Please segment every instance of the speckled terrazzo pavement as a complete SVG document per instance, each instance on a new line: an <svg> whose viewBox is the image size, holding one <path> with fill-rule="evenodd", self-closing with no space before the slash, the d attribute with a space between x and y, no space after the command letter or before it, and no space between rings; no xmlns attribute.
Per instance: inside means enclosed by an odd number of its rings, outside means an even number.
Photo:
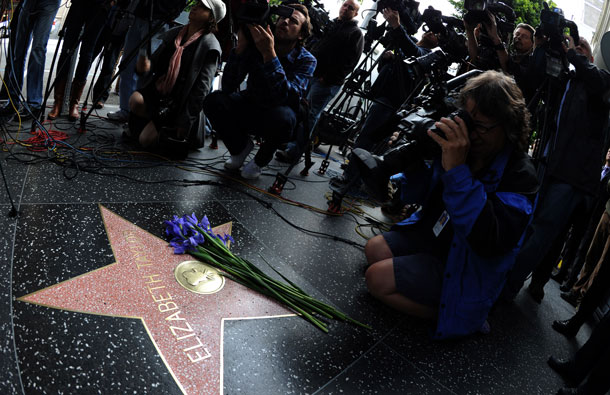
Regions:
<svg viewBox="0 0 610 395"><path fill-rule="evenodd" d="M233 189L216 186L180 186L166 183L142 184L111 176L74 171L67 173L54 163L20 164L0 154L11 192L21 214L16 219L7 216L10 207L5 189L0 187L0 263L0 394L76 393L235 394L552 394L563 384L545 363L549 355L567 356L586 340L591 329L585 328L570 342L549 327L553 319L566 319L574 310L560 299L556 283L547 283L545 300L537 306L523 291L513 305L501 306L489 317L492 333L451 342L432 342L428 336L430 324L395 313L368 296L363 280L364 258L362 251L345 244L308 235L288 225L258 201ZM108 229L108 216L122 221L123 226L154 238L163 236L162 222L173 215L193 212L207 215L213 225L232 223L233 251L264 266L262 256L279 271L314 296L334 305L373 328L369 331L333 321L326 335L298 317L269 317L282 312L255 297L242 296L259 310L253 316L268 318L245 319L236 301L220 292L204 306L190 311L188 321L206 345L221 341L202 362L173 361L168 348L176 346L177 332L161 326L155 331L136 313L100 308L107 302L131 309L141 305L155 313L155 301L135 297L151 290L130 278L134 270L108 277L101 275L120 259ZM285 204L252 191L289 220L307 229L334 234L364 244L364 240L354 231L356 225L351 216L330 217ZM327 180L312 173L305 182L298 176L282 195L325 210L326 206ZM144 169L119 169L120 174L149 181L220 179L169 167ZM122 128L96 119L96 123L117 145ZM54 303L40 290L57 290L60 283L77 287L70 292L53 294ZM193 157L214 159L225 152L201 148ZM154 251L152 261L168 266L173 258ZM264 176L254 184L264 189L271 185L273 176ZM88 314L76 305L98 305L97 314ZM93 147L100 141L91 133L85 136ZM218 325L218 311L231 318ZM363 208L373 216L380 217L379 209ZM275 170L265 172L272 175L281 165L271 162ZM217 160L214 167L221 169L222 160Z"/></svg>

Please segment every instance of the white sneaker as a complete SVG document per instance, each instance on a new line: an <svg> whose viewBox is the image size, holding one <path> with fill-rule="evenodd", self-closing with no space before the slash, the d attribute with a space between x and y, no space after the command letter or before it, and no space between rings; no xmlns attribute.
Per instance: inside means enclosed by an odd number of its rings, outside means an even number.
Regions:
<svg viewBox="0 0 610 395"><path fill-rule="evenodd" d="M116 122L120 122L123 123L128 122L129 118L129 114L127 111L119 110L114 112L109 112L107 115L108 119Z"/></svg>
<svg viewBox="0 0 610 395"><path fill-rule="evenodd" d="M246 179L253 180L259 178L262 172L261 168L256 164L254 159L253 158L241 171L241 177Z"/></svg>
<svg viewBox="0 0 610 395"><path fill-rule="evenodd" d="M229 159L223 164L226 169L235 170L240 168L249 154L252 150L254 146L253 140L249 139L246 146L239 154L235 155L231 155Z"/></svg>

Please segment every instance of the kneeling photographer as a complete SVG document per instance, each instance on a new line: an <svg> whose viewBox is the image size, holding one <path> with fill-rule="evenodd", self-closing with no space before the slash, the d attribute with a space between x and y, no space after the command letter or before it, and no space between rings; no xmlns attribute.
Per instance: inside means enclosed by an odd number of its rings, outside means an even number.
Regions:
<svg viewBox="0 0 610 395"><path fill-rule="evenodd" d="M225 16L226 10L222 0L200 0L190 11L188 24L170 30L163 35L161 46L152 54L151 59L141 58L136 67L136 71L147 79L138 90L131 95L129 103L129 137L137 139L144 148L152 148L159 146L170 154L184 156L197 139L196 133L197 121L205 97L209 91L216 71L221 52L219 43L213 34L216 30L216 23Z"/></svg>
<svg viewBox="0 0 610 395"><path fill-rule="evenodd" d="M488 71L470 79L460 93L459 102L462 109L452 118L443 118L435 124L436 131L428 130L404 164L409 168L399 175L403 202L420 204L422 208L388 232L370 239L366 246L365 253L369 266L366 273L367 286L372 295L397 310L421 317L438 319L434 337L440 339L468 335L484 328L488 312L502 290L508 271L512 266L533 211L538 184L534 167L526 153L529 130L529 116L521 92L509 76L493 71ZM422 160L431 153L421 151L433 139L440 148L431 162Z"/></svg>
<svg viewBox="0 0 610 395"><path fill-rule="evenodd" d="M236 170L240 168L255 145L248 135L252 133L265 138L255 157L241 170L241 177L248 179L257 179L262 172L261 168L268 164L279 146L290 141L296 124L300 104L316 66L316 59L301 44L310 36L311 25L307 8L301 4L288 4L282 8L290 10L289 15L279 15L273 33L269 24L265 27L258 23L249 23L239 28L237 46L231 53L224 70L222 81L222 91L213 92L205 99L204 110L214 128L222 139L231 156L223 166L230 170ZM248 75L246 91L236 92L247 74Z"/></svg>

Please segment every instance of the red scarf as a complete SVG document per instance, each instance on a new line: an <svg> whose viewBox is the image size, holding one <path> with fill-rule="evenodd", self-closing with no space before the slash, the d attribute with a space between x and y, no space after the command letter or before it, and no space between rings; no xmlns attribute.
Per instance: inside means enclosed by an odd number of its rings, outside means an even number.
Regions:
<svg viewBox="0 0 610 395"><path fill-rule="evenodd" d="M176 82L181 66L181 58L184 48L202 36L204 30L200 30L195 33L181 46L180 44L190 25L185 25L178 34L174 41L176 49L170 60L168 70L166 74L157 80L156 85L157 90L163 95L168 95L172 90Z"/></svg>

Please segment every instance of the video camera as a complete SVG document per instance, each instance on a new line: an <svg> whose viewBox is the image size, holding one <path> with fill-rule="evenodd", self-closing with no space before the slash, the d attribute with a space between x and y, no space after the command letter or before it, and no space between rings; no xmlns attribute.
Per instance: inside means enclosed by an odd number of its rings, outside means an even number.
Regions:
<svg viewBox="0 0 610 395"><path fill-rule="evenodd" d="M473 26L480 23L482 24L483 38L484 41L487 35L485 28L485 25L490 23L488 12L491 12L495 17L498 30L500 36L513 32L515 26L514 24L516 17L515 13L512 7L503 2L495 0L465 0L464 7L467 11L463 18L465 22ZM491 40L489 43L483 41L482 45L492 46Z"/></svg>
<svg viewBox="0 0 610 395"><path fill-rule="evenodd" d="M407 172L422 165L424 161L431 160L439 156L441 151L437 143L428 136L427 130L431 130L444 138L444 133L435 126L435 122L442 117L446 116L453 119L457 115L464 121L468 129L474 128L474 122L470 116L465 110L457 108L457 101L458 89L462 87L468 79L481 73L481 70L473 70L441 84L434 85L428 95L422 94L419 98L419 105L410 110L401 110L396 115L399 120L397 125L398 137L391 148L379 156L373 154L363 149L357 148L352 151L352 161L355 162L364 183L372 197L380 201L387 201L387 186L389 178L393 175L402 172Z"/></svg>
<svg viewBox="0 0 610 395"><path fill-rule="evenodd" d="M578 44L580 40L577 25L573 21L565 19L562 9L556 8L550 9L548 4L544 1L540 16L541 22L539 28L541 33L546 36L551 40L563 41L563 32L567 27L576 45Z"/></svg>
<svg viewBox="0 0 610 395"><path fill-rule="evenodd" d="M312 39L317 40L321 39L329 25L330 19L328 12L325 10L324 5L317 0L305 0L303 4L307 7L309 15L310 20L312 25ZM285 4L294 3L298 3L298 0L290 0L283 3Z"/></svg>
<svg viewBox="0 0 610 395"><path fill-rule="evenodd" d="M439 36L439 45L442 50L451 57L453 61L460 62L467 56L468 52L464 30L465 30L463 21L457 18L448 16L443 16L440 10L435 10L431 5L422 13L422 21L428 29Z"/></svg>
<svg viewBox="0 0 610 395"><path fill-rule="evenodd" d="M580 39L577 26L573 21L565 19L562 10L558 8L551 9L545 1L540 16L541 23L539 27L536 31L536 35L546 36L549 40L544 44L545 54L545 66L546 74L553 77L557 77L568 71L569 65L562 46L565 39L563 35L564 30L567 28L576 45L580 42Z"/></svg>
<svg viewBox="0 0 610 395"><path fill-rule="evenodd" d="M377 0L377 12L379 12L386 8L394 10L399 13L400 21L401 25L403 25L409 35L413 35L417 33L422 24L421 17L419 10L419 2L412 0Z"/></svg>

